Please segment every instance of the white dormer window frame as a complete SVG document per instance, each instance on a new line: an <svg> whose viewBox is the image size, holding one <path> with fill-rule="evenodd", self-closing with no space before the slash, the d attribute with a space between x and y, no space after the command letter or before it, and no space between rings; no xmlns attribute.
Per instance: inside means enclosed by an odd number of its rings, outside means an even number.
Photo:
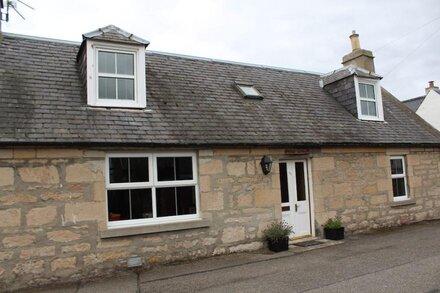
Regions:
<svg viewBox="0 0 440 293"><path fill-rule="evenodd" d="M87 101L89 106L104 107L127 108L146 108L146 94L145 71L145 46L134 46L101 42L88 40L87 43ZM124 74L99 72L99 52L105 52L117 54L132 55L133 57L133 74ZM102 98L99 92L99 77L104 78L115 79L117 84L119 79L133 80L134 85L133 94L133 99L118 99L117 86L116 89L116 99Z"/></svg>
<svg viewBox="0 0 440 293"><path fill-rule="evenodd" d="M384 121L383 106L381 91L380 80L376 80L361 78L354 76L356 97L358 119L362 120L379 121ZM360 91L360 85L372 86L374 90L374 99L367 97L361 96ZM362 102L370 104L374 103L376 115L372 115L368 113L363 113L362 108Z"/></svg>

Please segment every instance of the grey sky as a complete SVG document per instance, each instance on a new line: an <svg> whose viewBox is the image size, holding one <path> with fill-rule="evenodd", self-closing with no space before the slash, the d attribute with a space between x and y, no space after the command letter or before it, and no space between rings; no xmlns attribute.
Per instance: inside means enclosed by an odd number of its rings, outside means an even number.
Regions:
<svg viewBox="0 0 440 293"><path fill-rule="evenodd" d="M114 25L150 41L149 49L153 50L305 70L326 73L340 67L341 57L351 50L348 37L354 28L360 35L361 47L372 50L375 57L376 72L384 77L382 85L401 100L422 95L429 79L440 85L440 0L371 0L367 1L331 0L307 0L299 1L273 0L269 1L233 0L204 1L188 0L133 1L59 0L21 0L37 9L33 11L18 3L18 9L26 17L25 21L12 11L9 24L3 23L3 31L22 34L77 41L81 41L82 34L110 24ZM389 45L383 46L396 39Z"/></svg>

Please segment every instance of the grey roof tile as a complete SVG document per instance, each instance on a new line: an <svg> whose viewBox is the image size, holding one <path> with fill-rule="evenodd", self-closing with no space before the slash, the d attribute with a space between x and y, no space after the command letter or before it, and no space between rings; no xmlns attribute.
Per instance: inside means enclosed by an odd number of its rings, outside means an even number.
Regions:
<svg viewBox="0 0 440 293"><path fill-rule="evenodd" d="M26 144L141 145L145 146L164 145L196 146L201 145L264 145L268 146L345 145L440 145L440 134L420 120L387 92L383 93L385 122L360 121L351 114L319 85L320 75L296 71L197 59L150 52L146 56L147 111L140 110L107 109L87 107L76 58L80 45L22 38L5 35L0 49L0 144ZM263 100L244 99L235 89L234 84L237 80L251 82L264 96Z"/></svg>
<svg viewBox="0 0 440 293"><path fill-rule="evenodd" d="M423 102L426 96L420 96L422 97L418 97L407 100L402 101L403 105L404 104L410 109L415 112L417 111L420 106Z"/></svg>

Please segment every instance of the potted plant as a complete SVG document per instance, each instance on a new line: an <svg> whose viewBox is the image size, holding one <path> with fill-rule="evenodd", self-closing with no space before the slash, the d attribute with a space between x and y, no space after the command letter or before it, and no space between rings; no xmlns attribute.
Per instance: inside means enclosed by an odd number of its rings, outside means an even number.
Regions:
<svg viewBox="0 0 440 293"><path fill-rule="evenodd" d="M344 239L344 228L342 222L341 217L337 216L338 217L328 219L326 223L324 225L324 234L326 239L335 240L339 240Z"/></svg>
<svg viewBox="0 0 440 293"><path fill-rule="evenodd" d="M278 222L274 222L267 228L263 231L264 235L264 239L268 242L268 248L274 252L278 252L288 250L289 242L289 236L292 232L292 226L290 226L286 223L282 221Z"/></svg>

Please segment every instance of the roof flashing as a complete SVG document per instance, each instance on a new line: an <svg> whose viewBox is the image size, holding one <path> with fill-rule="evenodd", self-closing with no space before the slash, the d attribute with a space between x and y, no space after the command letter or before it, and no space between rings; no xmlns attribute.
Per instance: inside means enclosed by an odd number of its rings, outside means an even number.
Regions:
<svg viewBox="0 0 440 293"><path fill-rule="evenodd" d="M142 44L146 47L150 44L150 42L137 36L133 34L123 30L113 25L109 25L104 27L103 27L93 31L83 34L83 39L91 39L99 37L105 37L106 32L107 33L114 33L118 35L123 38L124 38L128 39L125 41L130 41ZM114 41L116 40L111 40Z"/></svg>

